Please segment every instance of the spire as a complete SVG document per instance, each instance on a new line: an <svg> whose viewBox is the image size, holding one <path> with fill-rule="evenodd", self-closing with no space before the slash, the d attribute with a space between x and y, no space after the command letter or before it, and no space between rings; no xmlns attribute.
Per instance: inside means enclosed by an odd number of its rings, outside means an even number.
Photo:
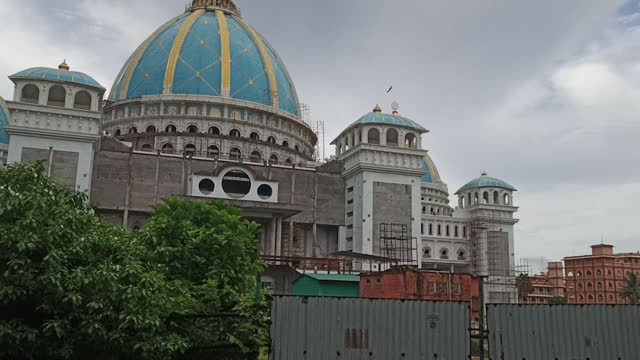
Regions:
<svg viewBox="0 0 640 360"><path fill-rule="evenodd" d="M374 113L381 113L382 111L382 110L378 104L377 104L373 110Z"/></svg>
<svg viewBox="0 0 640 360"><path fill-rule="evenodd" d="M220 10L232 14L239 16L241 15L240 10L234 3L232 0L193 0L189 11L192 11L200 9L215 10Z"/></svg>
<svg viewBox="0 0 640 360"><path fill-rule="evenodd" d="M399 115L398 109L399 111L399 106L398 102L394 101L392 104L392 108L393 110L392 114L395 116Z"/></svg>
<svg viewBox="0 0 640 360"><path fill-rule="evenodd" d="M70 70L70 68L68 64L66 63L66 59L63 60L63 61L58 67L59 70L68 71Z"/></svg>

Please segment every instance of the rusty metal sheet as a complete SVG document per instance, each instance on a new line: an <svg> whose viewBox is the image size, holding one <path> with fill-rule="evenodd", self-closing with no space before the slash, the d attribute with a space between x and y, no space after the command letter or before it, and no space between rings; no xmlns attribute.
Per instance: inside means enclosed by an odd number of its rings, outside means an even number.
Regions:
<svg viewBox="0 0 640 360"><path fill-rule="evenodd" d="M606 360L636 360L640 358L638 340L640 336L640 306L610 305L566 305L560 306L538 305L489 305L487 312L491 360L514 359L523 360L552 359L571 360L575 359Z"/></svg>
<svg viewBox="0 0 640 360"><path fill-rule="evenodd" d="M309 297L275 297L272 309L272 360L321 360L334 359L357 360L387 360L391 359L414 360L434 359L443 360L453 360L468 359L470 346L469 333L470 312L468 303L362 299Z"/></svg>

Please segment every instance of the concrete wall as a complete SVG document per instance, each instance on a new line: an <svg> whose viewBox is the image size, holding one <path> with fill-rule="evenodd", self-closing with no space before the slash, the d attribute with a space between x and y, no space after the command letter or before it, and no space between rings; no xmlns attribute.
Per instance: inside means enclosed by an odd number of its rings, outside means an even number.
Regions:
<svg viewBox="0 0 640 360"><path fill-rule="evenodd" d="M406 236L410 246L412 234L412 209L411 186L407 185L376 182L373 185L373 206L374 210L373 217L373 254L384 256L388 256L384 252L384 246L381 239L380 228L380 224L399 224L407 226Z"/></svg>

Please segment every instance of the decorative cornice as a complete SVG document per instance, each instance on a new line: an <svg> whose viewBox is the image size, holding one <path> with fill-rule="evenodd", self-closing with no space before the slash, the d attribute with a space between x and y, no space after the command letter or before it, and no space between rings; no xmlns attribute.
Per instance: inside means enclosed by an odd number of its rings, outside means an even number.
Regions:
<svg viewBox="0 0 640 360"><path fill-rule="evenodd" d="M236 6L232 0L193 0L192 5L188 10L191 11L202 9L209 10L220 10L234 15L241 16L240 9Z"/></svg>

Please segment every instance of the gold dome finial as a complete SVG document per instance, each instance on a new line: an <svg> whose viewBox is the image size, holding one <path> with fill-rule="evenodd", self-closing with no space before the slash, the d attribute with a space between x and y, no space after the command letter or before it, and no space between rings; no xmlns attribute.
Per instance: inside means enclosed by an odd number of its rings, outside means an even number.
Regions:
<svg viewBox="0 0 640 360"><path fill-rule="evenodd" d="M193 0L192 5L188 10L192 11L200 9L223 10L222 11L240 16L241 15L240 10L234 3L232 0Z"/></svg>
<svg viewBox="0 0 640 360"><path fill-rule="evenodd" d="M373 110L374 113L381 113L382 111L382 110L378 104L377 104Z"/></svg>
<svg viewBox="0 0 640 360"><path fill-rule="evenodd" d="M398 109L399 111L399 106L398 102L394 101L392 104L392 108L393 110L392 114L395 116L397 116L399 114Z"/></svg>
<svg viewBox="0 0 640 360"><path fill-rule="evenodd" d="M66 62L66 58L58 67L59 70L68 71L70 70L70 68L68 64Z"/></svg>
<svg viewBox="0 0 640 360"><path fill-rule="evenodd" d="M481 174L481 176L485 177L489 175L488 174L486 170L483 170Z"/></svg>

